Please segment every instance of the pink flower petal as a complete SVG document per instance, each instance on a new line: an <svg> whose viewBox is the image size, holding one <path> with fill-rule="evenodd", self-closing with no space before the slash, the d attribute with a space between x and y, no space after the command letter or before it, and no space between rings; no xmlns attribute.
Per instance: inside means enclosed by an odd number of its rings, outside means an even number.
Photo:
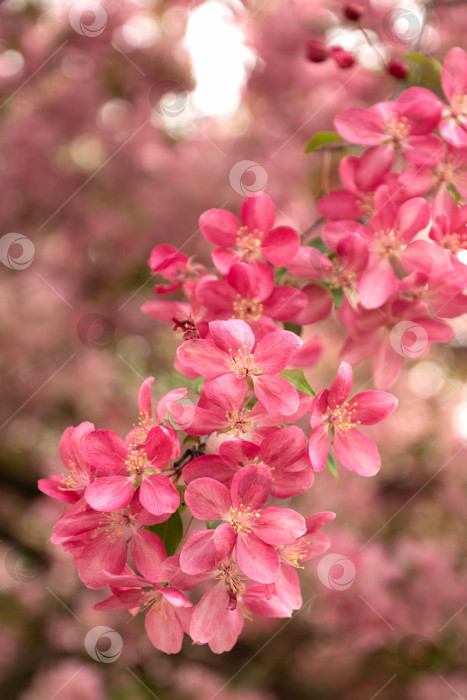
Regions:
<svg viewBox="0 0 467 700"><path fill-rule="evenodd" d="M305 520L301 515L292 509L286 508L269 507L261 510L260 515L252 525L253 532L263 541L269 544L276 545L291 543L304 534L306 530Z"/></svg>
<svg viewBox="0 0 467 700"><path fill-rule="evenodd" d="M173 442L166 429L160 426L156 426L150 430L147 436L144 449L151 464L159 468L164 467L171 458L173 450Z"/></svg>
<svg viewBox="0 0 467 700"><path fill-rule="evenodd" d="M231 500L229 490L222 484L210 478L200 478L190 483L187 488L185 494L185 501L191 512L197 519L210 521L227 519L231 505Z"/></svg>
<svg viewBox="0 0 467 700"><path fill-rule="evenodd" d="M207 592L203 596L195 608L192 618L190 628L190 635L195 643L204 644L214 637L223 624L224 620L228 612L229 595L223 582L221 581Z"/></svg>
<svg viewBox="0 0 467 700"><path fill-rule="evenodd" d="M302 346L302 341L296 334L289 331L276 331L267 335L259 342L254 354L255 364L264 372L268 374L275 374L285 369L289 361Z"/></svg>
<svg viewBox="0 0 467 700"><path fill-rule="evenodd" d="M341 137L352 143L364 145L375 145L380 143L386 135L381 117L377 114L367 111L359 109L347 109L338 114L335 118L334 123L337 131Z"/></svg>
<svg viewBox="0 0 467 700"><path fill-rule="evenodd" d="M327 457L329 449L328 432L326 426L319 426L313 430L309 441L307 454L308 462L312 471L317 472L323 471L326 465Z"/></svg>
<svg viewBox="0 0 467 700"><path fill-rule="evenodd" d="M202 233L207 240L212 243L219 246L235 246L237 233L240 227L240 223L235 215L228 211L220 209L211 209L206 211L200 216L199 223Z"/></svg>
<svg viewBox="0 0 467 700"><path fill-rule="evenodd" d="M98 511L107 512L118 510L127 506L130 502L134 493L133 478L121 475L100 477L90 484L86 490L85 494L86 502L93 508Z"/></svg>
<svg viewBox="0 0 467 700"><path fill-rule="evenodd" d="M286 226L279 226L269 232L265 237L261 246L261 252L264 258L272 264L276 266L286 265L296 254L300 245L300 235L293 229Z"/></svg>
<svg viewBox="0 0 467 700"><path fill-rule="evenodd" d="M254 347L255 341L254 335L250 327L245 321L238 319L224 321L214 321L209 324L209 331L212 339L220 350L224 353L229 353L231 349L234 354L240 348L245 347L249 352ZM203 372L204 376L215 376L213 375L208 375Z"/></svg>
<svg viewBox="0 0 467 700"><path fill-rule="evenodd" d="M182 365L195 369L201 375L209 378L213 378L229 371L229 367L228 363L229 357L223 352L210 340L198 339L193 339L184 342L177 350L177 358Z"/></svg>
<svg viewBox="0 0 467 700"><path fill-rule="evenodd" d="M125 566L127 554L126 540L122 537L118 538L109 537L108 533L104 531L86 545L77 560L78 572L81 579L88 588L95 589L104 588L110 584L104 573L106 571L116 574L120 574L123 570Z"/></svg>
<svg viewBox="0 0 467 700"><path fill-rule="evenodd" d="M293 287L287 286L276 286L268 298L263 301L263 314L277 320L285 322L293 320L298 314L304 310L307 305L308 299L306 295L301 291Z"/></svg>
<svg viewBox="0 0 467 700"><path fill-rule="evenodd" d="M149 476L144 476L139 492L140 501L144 508L155 515L170 514L176 511L180 502L180 496L178 491L168 477L162 474L154 474Z"/></svg>
<svg viewBox="0 0 467 700"><path fill-rule="evenodd" d="M242 595L242 602L248 610L254 614L264 617L272 617L283 618L290 617L293 611L290 606L285 603L279 598L277 594L272 594L266 595L266 591L264 586L249 586Z"/></svg>
<svg viewBox="0 0 467 700"><path fill-rule="evenodd" d="M376 446L372 440L354 428L347 431L336 431L335 439L334 443L337 457L342 464L348 469L357 473L362 476L373 476L379 471L381 464L379 453Z"/></svg>
<svg viewBox="0 0 467 700"><path fill-rule="evenodd" d="M396 408L398 403L397 399L393 395L386 392L378 391L368 391L357 394L353 397L350 402L353 411L352 420L354 422L358 420L362 425L371 425L379 422L391 414Z"/></svg>
<svg viewBox="0 0 467 700"><path fill-rule="evenodd" d="M181 648L184 634L183 629L173 607L169 603L165 603L157 610L155 606L151 606L146 614L145 623L145 628L149 638L154 647L167 654L178 653Z"/></svg>
<svg viewBox="0 0 467 700"><path fill-rule="evenodd" d="M331 409L334 409L339 406L345 401L349 394L352 386L353 374L351 366L346 362L341 362L335 379L329 390L328 399L328 403Z"/></svg>
<svg viewBox="0 0 467 700"><path fill-rule="evenodd" d="M151 418L152 416L151 388L154 381L154 377L150 377L145 380L141 386L138 397L138 408L141 415L146 415Z"/></svg>
<svg viewBox="0 0 467 700"><path fill-rule="evenodd" d="M223 625L219 629L216 635L208 643L212 652L218 654L230 651L235 644L243 628L244 620L238 609L233 610L228 610L228 612L224 619Z"/></svg>
<svg viewBox="0 0 467 700"><path fill-rule="evenodd" d="M236 554L237 562L243 572L255 582L267 584L272 583L278 578L280 570L280 564L278 555L274 547L265 543L254 534L252 533L246 535L241 533L237 539Z"/></svg>
<svg viewBox="0 0 467 700"><path fill-rule="evenodd" d="M236 509L243 505L250 511L256 510L262 507L269 496L272 482L272 477L270 468L265 465L249 465L238 471L235 475L232 481L231 492L232 504Z"/></svg>
<svg viewBox="0 0 467 700"><path fill-rule="evenodd" d="M254 387L256 396L270 414L280 413L288 416L296 411L299 405L299 398L297 392L288 381L281 377L270 375L263 375L259 376L253 376Z"/></svg>
<svg viewBox="0 0 467 700"><path fill-rule="evenodd" d="M257 193L257 194L249 196L243 201L240 211L240 216L242 223L248 227L249 231L253 232L256 229L266 235L270 231L274 224L275 216L275 209L269 196L263 193Z"/></svg>
<svg viewBox="0 0 467 700"><path fill-rule="evenodd" d="M360 300L363 306L368 309L374 309L379 307L387 301L393 292L398 289L398 280L394 272L390 261L386 258L381 258L374 256L370 261L368 267L362 274L357 284L357 288L360 296Z"/></svg>
<svg viewBox="0 0 467 700"><path fill-rule="evenodd" d="M318 207L321 214L330 221L358 219L362 213L360 208L357 203L358 197L352 192L345 190L335 190L323 196L318 203Z"/></svg>
<svg viewBox="0 0 467 700"><path fill-rule="evenodd" d="M142 576L153 582L162 580L162 565L167 556L163 543L155 533L145 529L134 529L130 547L130 551L134 561L135 565Z"/></svg>
<svg viewBox="0 0 467 700"><path fill-rule="evenodd" d="M195 575L206 572L214 568L219 560L214 542L215 530L205 530L192 533L188 538L180 554L180 566L184 572L191 575ZM227 525L228 529L233 532L231 527Z"/></svg>
<svg viewBox="0 0 467 700"><path fill-rule="evenodd" d="M84 439L81 447L83 455L87 461L97 470L98 475L105 474L109 474L125 470L124 465L128 455L128 449L123 439L115 432L108 430L96 430L87 435Z"/></svg>

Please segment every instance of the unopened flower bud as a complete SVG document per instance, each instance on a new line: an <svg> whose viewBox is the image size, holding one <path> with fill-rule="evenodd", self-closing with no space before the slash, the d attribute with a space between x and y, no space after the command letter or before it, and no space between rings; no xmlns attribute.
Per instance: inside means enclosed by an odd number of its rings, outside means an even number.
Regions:
<svg viewBox="0 0 467 700"><path fill-rule="evenodd" d="M340 47L336 46L331 48L331 55L340 68L344 69L349 68L353 66L355 61L353 55L349 52Z"/></svg>
<svg viewBox="0 0 467 700"><path fill-rule="evenodd" d="M405 78L409 70L408 66L404 63L398 59L391 59L387 65L387 72L394 77L401 80Z"/></svg>
<svg viewBox="0 0 467 700"><path fill-rule="evenodd" d="M319 63L324 61L328 58L329 54L328 50L324 43L318 40L313 40L311 39L307 41L306 49L306 53L308 60L314 63Z"/></svg>
<svg viewBox="0 0 467 700"><path fill-rule="evenodd" d="M353 2L349 2L344 5L344 16L348 19L352 21L358 21L363 13L363 7L358 4Z"/></svg>

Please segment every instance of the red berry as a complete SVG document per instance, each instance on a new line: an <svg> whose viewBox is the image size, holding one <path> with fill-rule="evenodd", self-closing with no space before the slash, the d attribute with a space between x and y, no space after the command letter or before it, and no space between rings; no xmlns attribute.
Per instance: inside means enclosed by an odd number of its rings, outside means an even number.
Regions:
<svg viewBox="0 0 467 700"><path fill-rule="evenodd" d="M387 65L387 70L389 74L398 79L404 79L407 74L409 70L408 66L404 63L398 59L391 59Z"/></svg>
<svg viewBox="0 0 467 700"><path fill-rule="evenodd" d="M349 68L353 66L355 61L353 55L349 52L340 47L336 46L331 48L331 55L340 68L344 69Z"/></svg>
<svg viewBox="0 0 467 700"><path fill-rule="evenodd" d="M358 4L353 2L345 3L344 10L344 14L346 18L352 21L358 21L363 13L363 7Z"/></svg>
<svg viewBox="0 0 467 700"><path fill-rule="evenodd" d="M314 63L319 63L324 61L328 58L329 54L328 50L324 43L320 41L311 39L307 41L306 49L306 53L308 60Z"/></svg>

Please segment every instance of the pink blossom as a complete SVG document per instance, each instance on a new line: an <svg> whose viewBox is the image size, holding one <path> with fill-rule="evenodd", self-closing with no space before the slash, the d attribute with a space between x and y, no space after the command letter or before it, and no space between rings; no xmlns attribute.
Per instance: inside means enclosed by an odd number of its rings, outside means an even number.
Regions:
<svg viewBox="0 0 467 700"><path fill-rule="evenodd" d="M210 478L201 478L190 483L185 494L185 500L194 516L203 520L220 520L224 523L212 531L195 533L189 537L182 551L180 562L182 569L188 573L201 573L211 568L236 549L236 560L242 571L253 580L262 583L272 583L279 574L279 559L274 545L287 544L303 534L306 528L302 516L290 509L273 507L263 508L271 492L272 478L270 469L264 465L249 465L234 474L230 490L223 484Z"/></svg>
<svg viewBox="0 0 467 700"><path fill-rule="evenodd" d="M450 107L443 116L440 126L441 135L450 144L458 148L467 146L467 81L466 77L467 65L467 55L464 50L458 47L454 47L446 54L441 71L441 80L444 93L448 100Z"/></svg>
<svg viewBox="0 0 467 700"><path fill-rule="evenodd" d="M177 509L179 504L179 494L168 476L162 473L174 454L174 440L166 429L160 426L150 429L143 448L136 445L129 445L114 432L109 430L98 430L89 434L83 444L83 450L87 460L96 469L97 477L86 489L85 497L88 504L96 510L108 512L125 508L133 498L136 488L141 503L149 512L158 515L169 515Z"/></svg>
<svg viewBox="0 0 467 700"><path fill-rule="evenodd" d="M269 412L276 413L291 414L297 410L299 402L297 391L287 381L278 375L301 346L301 341L294 333L287 331L276 331L268 334L257 343L254 335L248 324L241 320L215 321L209 324L209 338L190 340L182 344L177 351L177 356L182 365L190 367L209 379L232 373L243 386L247 386L247 380L252 383L257 397Z"/></svg>
<svg viewBox="0 0 467 700"><path fill-rule="evenodd" d="M239 261L250 262L256 260L260 256L274 265L283 265L293 256L298 248L300 240L297 232L292 228L285 226L273 228L275 216L274 207L270 197L262 192L245 198L240 210L240 221L231 212L220 209L212 209L203 213L200 218L200 227L203 234L210 242L221 247L213 251L212 256L215 265L221 273L226 274L233 263Z"/></svg>
<svg viewBox="0 0 467 700"><path fill-rule="evenodd" d="M371 476L377 473L380 467L380 457L375 443L357 428L361 425L372 425L381 421L393 412L397 405L397 399L389 393L378 391L368 391L357 394L351 400L347 401L351 388L353 375L351 366L347 362L342 362L332 386L320 392L313 401L310 412L310 425L313 430L308 447L308 458L311 468L315 471L322 471L326 465L329 448L329 432L334 437L333 442L337 457L346 468L363 476Z"/></svg>
<svg viewBox="0 0 467 700"><path fill-rule="evenodd" d="M376 193L375 200L376 212L367 226L360 226L358 233L367 244L370 255L366 268L358 277L357 288L362 305L371 310L384 304L399 287L399 282L392 265L392 261L397 255L403 265L407 259L412 267L424 254L426 245L419 241L411 243L417 234L429 225L431 214L428 202L422 198L412 198L398 207L391 197L387 187L381 186ZM355 233L355 223L345 221L327 225L323 238L332 249L345 237Z"/></svg>
<svg viewBox="0 0 467 700"><path fill-rule="evenodd" d="M230 487L233 478L239 470L252 463L264 464L270 468L272 474L271 495L278 498L290 498L308 490L313 482L313 474L307 469L306 454L306 436L296 425L279 429L261 430L259 445L245 440L237 439L224 441L215 453L203 455L190 462L183 470L183 476L187 484L201 477L210 477Z"/></svg>
<svg viewBox="0 0 467 700"><path fill-rule="evenodd" d="M92 479L93 469L86 460L82 450L82 442L94 429L94 424L85 421L76 427L70 427L66 429L61 438L59 449L62 461L70 474L53 475L48 479L39 479L38 486L40 491L52 497L67 503L75 503L81 499Z"/></svg>
<svg viewBox="0 0 467 700"><path fill-rule="evenodd" d="M274 286L274 276L272 268L268 265L259 263L254 267L245 263L233 263L224 279L220 280L207 280L198 286L196 294L198 304L208 310L208 314L204 316L204 320L210 320L226 318L238 318L248 321L256 321L265 316L280 321L287 321L292 319L307 306L307 297L302 291L290 286Z"/></svg>
<svg viewBox="0 0 467 700"><path fill-rule="evenodd" d="M413 87L404 91L396 101L381 102L367 110L357 109L343 110L335 119L336 129L341 136L352 143L371 146L387 144L395 148L399 146L403 148L406 158L411 162L421 165L427 164L427 157L434 158L442 145L439 139L431 134L439 124L443 107L441 101L429 90L419 87Z"/></svg>
<svg viewBox="0 0 467 700"><path fill-rule="evenodd" d="M104 573L121 574L125 569L127 558L127 547L137 568L143 576L150 578L160 575L162 565L167 556L159 536L142 526L158 523L161 519L137 508L134 503L129 509L105 513L89 510L76 513L65 513L54 528L54 541L60 541L65 550L73 554L80 578L90 589L101 588L108 586L108 579Z"/></svg>
<svg viewBox="0 0 467 700"><path fill-rule="evenodd" d="M161 585L159 580L155 582L132 574L113 576L107 573L107 582L111 584L112 595L108 598L93 607L98 610L129 610L135 615L140 609L145 612L145 628L149 638L154 647L168 654L180 652L184 633L189 631L192 603L179 591L171 586Z"/></svg>

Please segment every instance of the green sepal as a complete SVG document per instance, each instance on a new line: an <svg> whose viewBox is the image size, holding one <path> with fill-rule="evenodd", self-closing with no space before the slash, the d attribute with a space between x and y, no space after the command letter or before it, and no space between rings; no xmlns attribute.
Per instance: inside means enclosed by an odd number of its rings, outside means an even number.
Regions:
<svg viewBox="0 0 467 700"><path fill-rule="evenodd" d="M292 370L286 370L279 372L279 376L280 376L287 380L296 390L315 397L315 393L309 384L306 378L302 369L294 369Z"/></svg>
<svg viewBox="0 0 467 700"><path fill-rule="evenodd" d="M337 143L341 143L345 140L338 134L334 132L327 131L323 131L315 134L310 140L307 144L305 148L305 152L308 153L312 152L318 149L321 150L330 144Z"/></svg>

